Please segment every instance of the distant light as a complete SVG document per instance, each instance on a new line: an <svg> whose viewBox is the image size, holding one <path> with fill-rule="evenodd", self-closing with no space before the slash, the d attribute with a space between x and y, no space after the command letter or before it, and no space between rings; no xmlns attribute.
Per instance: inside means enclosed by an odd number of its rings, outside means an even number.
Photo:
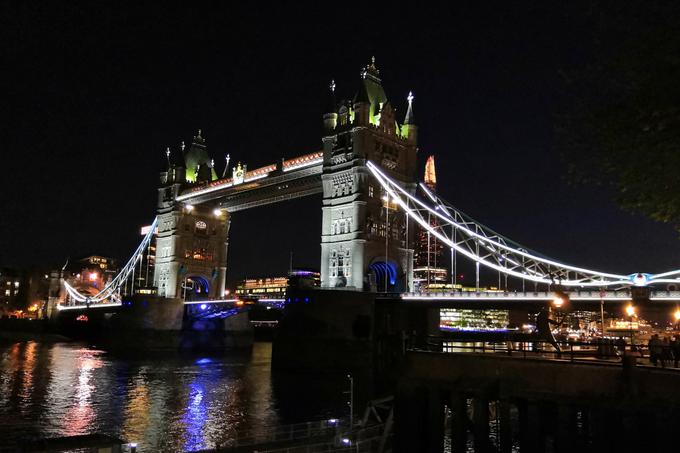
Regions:
<svg viewBox="0 0 680 453"><path fill-rule="evenodd" d="M389 200L389 196L388 195L384 195L383 197L382 195L382 200L386 202L390 201Z"/></svg>
<svg viewBox="0 0 680 453"><path fill-rule="evenodd" d="M676 310L674 314L674 318L675 316L676 321L680 321L680 308L676 309Z"/></svg>
<svg viewBox="0 0 680 453"><path fill-rule="evenodd" d="M636 311L635 307L631 304L625 307L627 308L625 309L628 316L631 317L635 316L636 312Z"/></svg>
<svg viewBox="0 0 680 453"><path fill-rule="evenodd" d="M187 204L186 203L185 208L187 211L188 212L192 212L194 208L194 206L190 204Z"/></svg>
<svg viewBox="0 0 680 453"><path fill-rule="evenodd" d="M343 444L346 445L351 445L351 440L347 438L343 438L342 441Z"/></svg>
<svg viewBox="0 0 680 453"><path fill-rule="evenodd" d="M225 289L224 295L227 296L230 294L230 290L229 289Z"/></svg>
<svg viewBox="0 0 680 453"><path fill-rule="evenodd" d="M200 305L200 309L203 310L205 310L207 308L207 304L204 303Z"/></svg>
<svg viewBox="0 0 680 453"><path fill-rule="evenodd" d="M220 217L222 214L222 210L218 208L214 209L213 213L216 217Z"/></svg>
<svg viewBox="0 0 680 453"><path fill-rule="evenodd" d="M553 300L552 302L553 304L556 308L560 308L562 307L564 303L564 299L562 297L558 296L556 296Z"/></svg>
<svg viewBox="0 0 680 453"><path fill-rule="evenodd" d="M243 306L244 304L245 303L241 300L239 300L234 303L238 306Z"/></svg>
<svg viewBox="0 0 680 453"><path fill-rule="evenodd" d="M338 423L338 419L336 419L332 418L334 419L329 419L328 422L329 424L334 425Z"/></svg>
<svg viewBox="0 0 680 453"><path fill-rule="evenodd" d="M92 281L96 281L98 278L98 274L95 272L93 272L89 274L89 280Z"/></svg>

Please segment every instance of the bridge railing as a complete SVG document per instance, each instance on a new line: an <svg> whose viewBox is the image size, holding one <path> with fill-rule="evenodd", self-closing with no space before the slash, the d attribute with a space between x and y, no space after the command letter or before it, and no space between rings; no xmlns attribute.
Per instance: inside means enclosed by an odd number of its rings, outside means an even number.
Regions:
<svg viewBox="0 0 680 453"><path fill-rule="evenodd" d="M298 423L294 424L277 426L265 429L263 428L253 432L239 433L227 446L232 448L245 446L256 445L270 444L289 441L299 441L303 440L336 435L346 422L340 419L332 419L330 420L322 420Z"/></svg>
<svg viewBox="0 0 680 453"><path fill-rule="evenodd" d="M429 336L412 339L412 344L406 348L410 351L423 351L456 354L460 353L493 354L525 359L563 360L572 362L591 363L623 364L632 362L637 365L658 367L676 370L680 373L680 352L668 345L660 345L651 351L647 345L631 343L621 340L599 339L595 341L557 341L553 344L547 339L491 341L469 340ZM559 346L560 350L555 349L555 345Z"/></svg>
<svg viewBox="0 0 680 453"><path fill-rule="evenodd" d="M550 291L454 291L444 292L410 292L401 294L401 298L405 300L449 300L541 300L550 301L554 299L556 294ZM579 301L597 301L601 300L618 301L626 301L631 299L631 293L629 289L624 290L608 291L569 291L568 293L570 300ZM680 291L652 291L650 294L650 300L680 300Z"/></svg>

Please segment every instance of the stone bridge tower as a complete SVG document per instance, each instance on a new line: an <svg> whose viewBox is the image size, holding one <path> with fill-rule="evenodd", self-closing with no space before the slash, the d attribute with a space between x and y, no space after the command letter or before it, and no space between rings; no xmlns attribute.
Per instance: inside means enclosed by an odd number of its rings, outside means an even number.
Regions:
<svg viewBox="0 0 680 453"><path fill-rule="evenodd" d="M412 289L412 236L413 224L408 224L405 214L389 201L378 182L372 177L366 164L369 160L380 167L392 178L400 182L411 192L415 191L417 132L412 109L412 95L408 96L408 110L402 125L398 125L394 108L386 97L374 59L361 73L361 82L358 91L352 100L335 102L335 83L331 83L330 98L324 117L323 158L323 214L321 240L321 287L365 291L404 291Z"/></svg>
<svg viewBox="0 0 680 453"><path fill-rule="evenodd" d="M172 298L183 297L191 299L222 298L225 290L228 237L230 220L228 212L219 208L218 203L204 203L193 205L176 201L177 195L192 184L215 180L216 174L206 148L200 129L189 150L185 152L183 143L180 151L167 151L167 171L161 172L161 184L159 188L158 209L158 231L156 243L156 259L154 273L154 284L157 288L159 296Z"/></svg>

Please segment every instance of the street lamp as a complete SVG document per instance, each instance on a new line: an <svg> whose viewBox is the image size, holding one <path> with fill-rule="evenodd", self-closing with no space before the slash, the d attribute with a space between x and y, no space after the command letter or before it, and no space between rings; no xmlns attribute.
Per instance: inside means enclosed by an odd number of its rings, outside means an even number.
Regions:
<svg viewBox="0 0 680 453"><path fill-rule="evenodd" d="M632 322L633 318L636 314L636 309L634 305L630 304L628 306L627 304L625 311L629 318L629 324L631 343L631 349L632 349L634 345L633 330Z"/></svg>
<svg viewBox="0 0 680 453"><path fill-rule="evenodd" d="M557 309L560 309L563 305L564 303L564 299L560 296L555 296L555 297L552 302L554 307Z"/></svg>
<svg viewBox="0 0 680 453"><path fill-rule="evenodd" d="M382 199L385 203L386 212L385 221L385 286L385 292L388 293L388 275L387 266L389 266L388 261L388 249L389 227L389 205L390 201L389 194L385 194Z"/></svg>
<svg viewBox="0 0 680 453"><path fill-rule="evenodd" d="M676 307L676 311L674 312L674 316L676 324L676 330L678 326L679 323L680 325L680 307Z"/></svg>

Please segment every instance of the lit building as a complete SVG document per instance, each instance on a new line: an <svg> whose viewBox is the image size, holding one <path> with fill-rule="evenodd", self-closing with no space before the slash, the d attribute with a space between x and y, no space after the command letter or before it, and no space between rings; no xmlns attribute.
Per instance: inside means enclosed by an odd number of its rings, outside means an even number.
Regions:
<svg viewBox="0 0 680 453"><path fill-rule="evenodd" d="M435 236L431 235L429 231L419 227L417 230L415 241L414 266L414 275L413 280L416 291L425 291L432 285L439 287L449 281L449 271L445 265L444 254L444 246ZM436 176L434 156L430 155L426 161L424 177L424 182L427 188L432 192L436 192ZM429 222L431 226L436 227L438 224L436 217L430 217Z"/></svg>
<svg viewBox="0 0 680 453"><path fill-rule="evenodd" d="M509 324L509 310L504 310L490 309L486 310L472 309L440 309L440 329L453 331L460 330L490 331L507 329Z"/></svg>
<svg viewBox="0 0 680 453"><path fill-rule="evenodd" d="M42 316L45 303L47 299L49 282L49 275L39 271L32 270L22 271L4 268L6 269L0 269L0 316L32 317L35 318Z"/></svg>
<svg viewBox="0 0 680 453"><path fill-rule="evenodd" d="M142 294L156 294L156 289L153 280L155 269L156 245L156 234L154 234L151 239L148 247L146 251L142 256L139 264L138 271L135 276L135 293ZM146 236L152 226L148 225L141 228L140 233L142 237Z"/></svg>
<svg viewBox="0 0 680 453"><path fill-rule="evenodd" d="M89 255L68 265L64 272L63 277L72 286L82 294L89 296L94 296L111 281L119 271L118 261L113 258L100 255Z"/></svg>
<svg viewBox="0 0 680 453"><path fill-rule="evenodd" d="M287 277L271 277L243 280L237 287L235 293L238 298L245 299L284 299L288 286L303 287L316 287L320 286L320 273L316 271L306 270L292 270Z"/></svg>
<svg viewBox="0 0 680 453"><path fill-rule="evenodd" d="M19 300L20 291L22 288L22 280L20 272L12 269L0 269L0 313L8 313L15 310L20 305Z"/></svg>

